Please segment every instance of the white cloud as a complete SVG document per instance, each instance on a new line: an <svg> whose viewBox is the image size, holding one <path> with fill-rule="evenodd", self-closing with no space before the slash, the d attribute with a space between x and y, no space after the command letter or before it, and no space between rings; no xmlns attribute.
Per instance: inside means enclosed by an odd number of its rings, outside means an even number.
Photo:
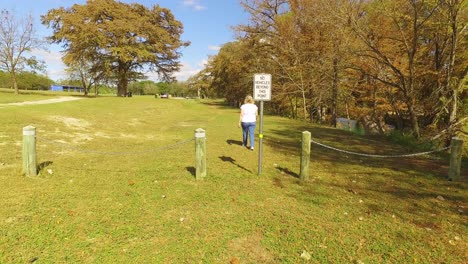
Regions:
<svg viewBox="0 0 468 264"><path fill-rule="evenodd" d="M49 51L38 49L33 49L30 53L32 55L45 62L47 75L50 78L54 80L63 79L67 77L67 75L64 70L65 70L66 66L63 64L62 60L62 56L61 52L57 51Z"/></svg>
<svg viewBox="0 0 468 264"><path fill-rule="evenodd" d="M204 68L205 68L208 63L208 60L206 59L203 60L198 63L198 65L199 67Z"/></svg>
<svg viewBox="0 0 468 264"><path fill-rule="evenodd" d="M187 6L192 8L196 10L197 11L205 10L206 8L206 7L200 4L199 5L199 0L184 0L183 3L184 6Z"/></svg>
<svg viewBox="0 0 468 264"><path fill-rule="evenodd" d="M199 67L194 67L188 63L184 62L181 63L182 65L181 69L177 72L172 75L179 81L185 81L192 76L198 73L203 67L204 69L204 64L206 60L203 61L198 63L197 66ZM145 74L149 79L153 81L158 82L159 80L157 73L151 72L146 74Z"/></svg>
<svg viewBox="0 0 468 264"><path fill-rule="evenodd" d="M194 9L198 11L204 10L207 8L205 6L197 5L196 5L195 4Z"/></svg>
<svg viewBox="0 0 468 264"><path fill-rule="evenodd" d="M218 51L221 49L221 46L212 45L208 46L208 48L209 50Z"/></svg>

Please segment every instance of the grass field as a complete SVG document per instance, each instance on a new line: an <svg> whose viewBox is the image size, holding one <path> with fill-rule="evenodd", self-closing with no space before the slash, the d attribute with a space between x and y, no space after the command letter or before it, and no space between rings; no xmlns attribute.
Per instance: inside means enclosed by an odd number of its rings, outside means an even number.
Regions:
<svg viewBox="0 0 468 264"><path fill-rule="evenodd" d="M468 258L467 181L447 182L448 158L446 154L413 158L377 159L350 156L312 145L310 180L305 183L298 182L301 131L311 131L313 139L339 148L366 153L393 154L413 152L408 147L393 144L382 137L357 135L342 131L272 116L265 116L263 170L262 175L257 175L258 145L254 152L240 147L241 131L237 128L238 110L226 107L217 101L170 100L147 97L120 98L109 97L86 99L58 104L2 107L0 113L0 263L328 263L465 263ZM21 176L21 153L22 127L33 124L37 129L37 150L41 171L37 178ZM207 131L207 178L201 182L194 179L194 130L200 127ZM310 256L309 261L300 256L305 250Z"/></svg>

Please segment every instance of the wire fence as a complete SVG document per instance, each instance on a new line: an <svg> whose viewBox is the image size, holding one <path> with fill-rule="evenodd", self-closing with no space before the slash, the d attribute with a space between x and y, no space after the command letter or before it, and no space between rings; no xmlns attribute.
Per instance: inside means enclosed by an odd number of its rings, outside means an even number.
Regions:
<svg viewBox="0 0 468 264"><path fill-rule="evenodd" d="M195 140L195 138L191 138L174 143L158 147L144 149L140 150L132 151L104 151L92 149L87 149L75 146L69 143L61 141L56 140L52 140L44 137L40 137L36 135L35 137L37 141L46 144L52 145L59 146L63 149L85 154L89 154L112 157L121 156L125 156L153 154L159 152L177 148L186 145ZM112 169L105 169L95 168L83 166L75 167L61 164L57 167L68 170L81 171L89 171L100 172L125 174L134 173L145 173L155 172L155 170L132 170L124 169L126 170ZM39 170L45 169L47 165L40 169Z"/></svg>
<svg viewBox="0 0 468 264"><path fill-rule="evenodd" d="M134 151L101 151L97 150L85 149L70 145L69 143L61 142L58 141L36 136L36 139L43 142L55 145L59 145L67 149L82 153L89 154L94 154L108 156L120 156L137 155L141 155L153 153L175 148L189 143L195 140L194 138L190 138L176 143L167 145L160 147L146 149L142 150Z"/></svg>
<svg viewBox="0 0 468 264"><path fill-rule="evenodd" d="M350 151L344 150L324 144L311 139L311 142L322 147L339 152L357 156L371 157L374 158L395 158L408 157L412 157L426 155L438 152L444 151L451 148L449 147L451 146L436 150L435 150L416 153L406 154L387 155L373 154L361 153Z"/></svg>

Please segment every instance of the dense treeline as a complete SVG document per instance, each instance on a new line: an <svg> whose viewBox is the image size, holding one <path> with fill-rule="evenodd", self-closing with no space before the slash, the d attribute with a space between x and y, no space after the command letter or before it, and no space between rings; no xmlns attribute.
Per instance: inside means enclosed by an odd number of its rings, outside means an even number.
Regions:
<svg viewBox="0 0 468 264"><path fill-rule="evenodd" d="M196 92L189 87L188 83L184 82L155 82L148 80L143 81L137 81L129 83L128 87L128 91L136 95L146 95L169 94L176 97L192 97L196 96Z"/></svg>
<svg viewBox="0 0 468 264"><path fill-rule="evenodd" d="M225 44L217 55L211 58L206 68L190 81L205 94L223 96L231 105L238 105L244 96L252 93L252 79L254 73L271 73L273 78L272 99L266 106L274 113L293 117L334 124L337 117L345 117L359 120L366 126L382 133L388 129L387 124L391 124L402 130L407 129L416 137L427 132L435 135L443 131L446 138L460 132L467 113L466 91L468 64L467 30L467 0L338 0L243 0L242 3L251 16L248 24L236 26L237 41Z"/></svg>
<svg viewBox="0 0 468 264"><path fill-rule="evenodd" d="M54 82L46 76L31 72L21 72L17 74L17 88L23 90L49 90L51 86ZM0 88L9 88L13 87L12 82L11 74L9 73L0 71Z"/></svg>

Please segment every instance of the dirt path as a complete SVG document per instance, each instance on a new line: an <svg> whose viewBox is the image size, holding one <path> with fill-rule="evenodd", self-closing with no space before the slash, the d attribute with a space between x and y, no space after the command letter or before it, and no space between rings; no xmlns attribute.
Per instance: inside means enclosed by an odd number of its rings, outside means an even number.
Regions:
<svg viewBox="0 0 468 264"><path fill-rule="evenodd" d="M35 105L44 104L48 104L64 102L77 100L84 99L80 97L63 96L58 98L44 100L32 101L21 102L15 103L0 104L0 107L13 106Z"/></svg>

